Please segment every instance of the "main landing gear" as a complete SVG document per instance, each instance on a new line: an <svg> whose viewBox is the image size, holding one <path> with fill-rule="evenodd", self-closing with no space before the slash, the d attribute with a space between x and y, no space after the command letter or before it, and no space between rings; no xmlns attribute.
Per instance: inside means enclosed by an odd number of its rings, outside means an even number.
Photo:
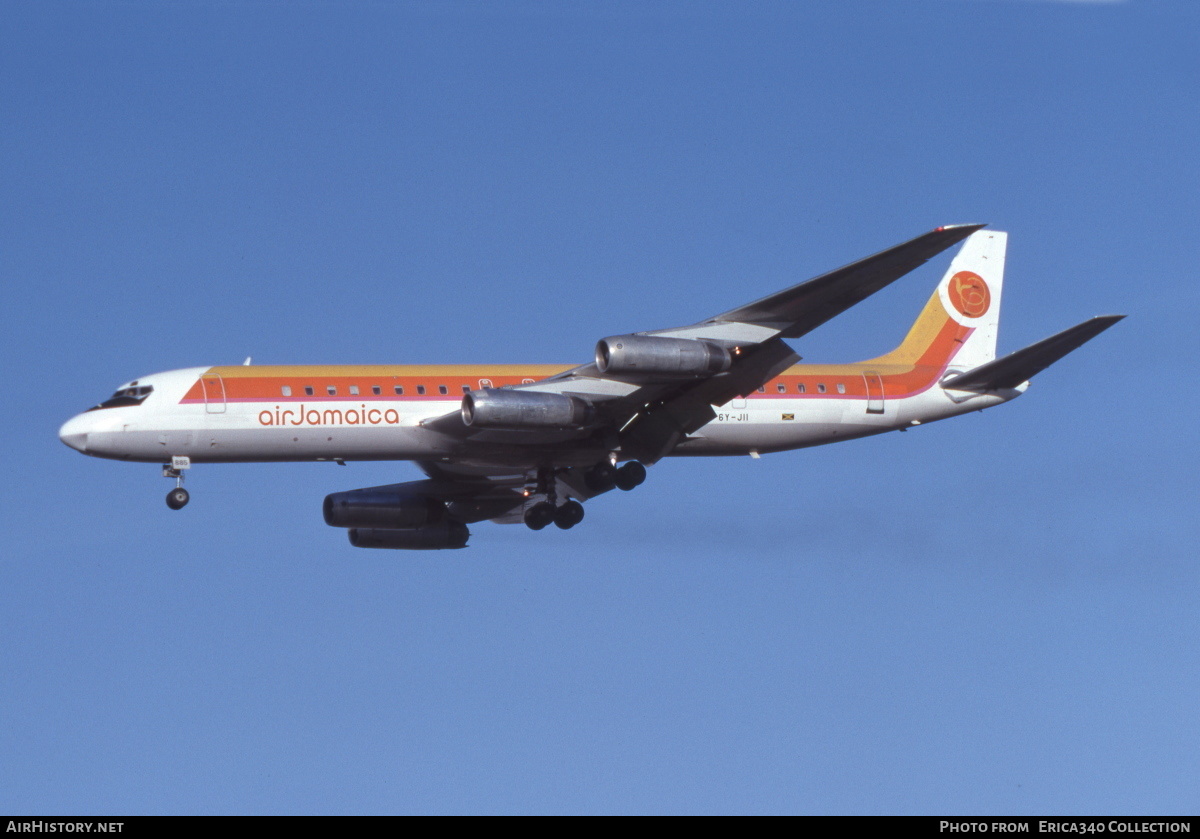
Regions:
<svg viewBox="0 0 1200 839"><path fill-rule="evenodd" d="M537 492L544 495L546 499L531 506L524 514L524 522L531 530L541 530L552 523L560 529L569 529L580 523L584 517L584 507L578 501L570 499L558 506L555 471L541 468L538 472ZM640 463L632 460L619 468L606 459L584 473L584 481L593 492L603 492L615 487L625 491L632 490L646 480L646 468Z"/></svg>
<svg viewBox="0 0 1200 839"><path fill-rule="evenodd" d="M539 530L543 529L552 523L561 529L570 529L583 520L585 512L582 504L574 500L569 500L560 506L556 507L549 501L539 502L528 509L524 516L525 523L530 529Z"/></svg>
<svg viewBox="0 0 1200 839"><path fill-rule="evenodd" d="M585 482L589 488L597 492L607 491L615 487L624 491L629 491L643 483L646 478L646 469L640 462L631 461L618 468L613 464L606 460L593 467L584 474Z"/></svg>
<svg viewBox="0 0 1200 839"><path fill-rule="evenodd" d="M569 529L582 521L584 517L584 507L578 502L570 498L560 506L557 503L557 477L552 469L538 469L537 493L545 495L546 500L533 505L525 512L524 520L529 529L540 530L553 523L561 529Z"/></svg>
<svg viewBox="0 0 1200 839"><path fill-rule="evenodd" d="M190 468L190 458L177 456L172 458L172 464L163 466L163 477L176 479L176 487L169 492L166 497L166 505L173 510L178 510L186 506L190 499L189 493L183 488L184 470Z"/></svg>

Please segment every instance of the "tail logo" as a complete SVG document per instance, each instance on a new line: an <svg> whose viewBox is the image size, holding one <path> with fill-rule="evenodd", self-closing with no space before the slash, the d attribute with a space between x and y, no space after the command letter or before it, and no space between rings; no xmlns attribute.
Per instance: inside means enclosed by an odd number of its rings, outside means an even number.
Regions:
<svg viewBox="0 0 1200 839"><path fill-rule="evenodd" d="M951 303L958 312L968 318L979 318L987 312L990 306L990 292L986 283L978 274L970 271L960 271L953 275L950 281L948 289L948 296Z"/></svg>

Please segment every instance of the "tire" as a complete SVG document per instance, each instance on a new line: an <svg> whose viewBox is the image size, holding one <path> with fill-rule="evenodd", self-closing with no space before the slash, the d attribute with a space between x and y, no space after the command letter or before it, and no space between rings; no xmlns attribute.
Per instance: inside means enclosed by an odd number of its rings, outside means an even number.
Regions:
<svg viewBox="0 0 1200 839"><path fill-rule="evenodd" d="M524 517L525 524L531 529L536 531L544 528L554 521L555 515L555 511L553 506L547 502L542 501L536 504L531 507L525 512Z"/></svg>
<svg viewBox="0 0 1200 839"><path fill-rule="evenodd" d="M184 508L190 499L189 493L181 487L177 487L168 493L166 499L167 506L173 510L178 510Z"/></svg>
<svg viewBox="0 0 1200 839"><path fill-rule="evenodd" d="M609 461L603 461L586 472L584 477L586 486L594 492L602 492L612 489L615 483L616 469Z"/></svg>
<svg viewBox="0 0 1200 839"><path fill-rule="evenodd" d="M561 529L566 530L571 528L580 523L584 517L584 509L581 503L574 500L569 500L555 511L554 520L554 524Z"/></svg>
<svg viewBox="0 0 1200 839"><path fill-rule="evenodd" d="M618 488L624 491L628 491L633 489L643 483L646 477L646 469L642 464L636 461L630 461L616 471L615 483Z"/></svg>

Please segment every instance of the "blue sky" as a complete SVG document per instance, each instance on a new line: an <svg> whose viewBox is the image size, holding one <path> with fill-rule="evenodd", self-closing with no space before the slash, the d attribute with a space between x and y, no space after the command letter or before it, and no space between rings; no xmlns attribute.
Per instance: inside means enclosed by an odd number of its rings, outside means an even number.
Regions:
<svg viewBox="0 0 1200 839"><path fill-rule="evenodd" d="M0 27L0 225L7 444L0 490L0 811L42 813L1195 813L1200 807L1200 660L1196 422L1200 406L1189 370L1196 351L1200 9L1191 1L1041 2L1034 0L841 1L794 4L7 3ZM1011 351L1098 313L1129 318L1048 372L1015 404L898 434L760 459L664 460L636 492L598 498L571 532L480 525L464 552L357 552L318 512L326 492L418 478L411 464L224 465L192 469L188 509L169 512L157 468L83 458L56 440L58 425L134 376L197 364L582 362L602 335L691 323L944 224L983 221L1011 233L1000 350ZM795 343L811 362L869 358L897 344L946 266L943 258Z"/></svg>

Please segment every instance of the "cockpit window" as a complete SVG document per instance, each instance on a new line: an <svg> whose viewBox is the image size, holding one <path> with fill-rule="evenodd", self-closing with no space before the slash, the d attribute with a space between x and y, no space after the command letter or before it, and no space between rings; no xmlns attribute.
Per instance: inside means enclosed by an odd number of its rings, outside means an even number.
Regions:
<svg viewBox="0 0 1200 839"><path fill-rule="evenodd" d="M139 405L153 392L153 386L146 385L144 386L131 386L117 390L110 398L88 410L96 410L119 407L126 407Z"/></svg>

